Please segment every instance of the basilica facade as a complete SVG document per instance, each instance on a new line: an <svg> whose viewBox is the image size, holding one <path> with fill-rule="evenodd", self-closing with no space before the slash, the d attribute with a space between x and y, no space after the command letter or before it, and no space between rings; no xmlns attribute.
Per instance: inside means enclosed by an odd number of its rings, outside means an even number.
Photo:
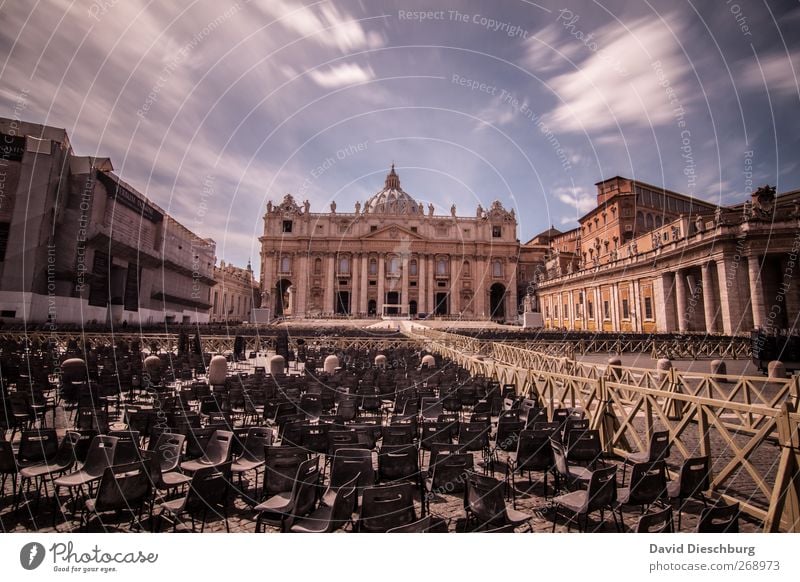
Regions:
<svg viewBox="0 0 800 582"><path fill-rule="evenodd" d="M357 202L352 212L338 212L334 201L327 212L312 212L309 201L299 204L290 193L279 204L267 203L261 247L262 308L272 309L272 316L299 317L353 316L358 317L417 317L428 316L510 320L517 315L518 296L517 272L519 253L516 214L496 200L488 210L478 206L472 216L459 216L454 204L449 214L437 213L433 205L420 203L402 189L399 177L393 165L381 189L362 204Z"/></svg>

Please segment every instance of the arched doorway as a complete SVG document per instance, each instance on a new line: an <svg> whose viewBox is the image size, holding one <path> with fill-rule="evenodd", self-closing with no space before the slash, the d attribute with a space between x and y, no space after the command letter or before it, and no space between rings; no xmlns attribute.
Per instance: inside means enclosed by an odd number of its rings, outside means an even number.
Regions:
<svg viewBox="0 0 800 582"><path fill-rule="evenodd" d="M276 283L275 292L275 316L281 316L291 314L292 308L292 300L293 290L291 281L287 279L281 279Z"/></svg>
<svg viewBox="0 0 800 582"><path fill-rule="evenodd" d="M505 320L505 300L506 288L500 283L494 283L490 289L490 315L492 319L501 320Z"/></svg>

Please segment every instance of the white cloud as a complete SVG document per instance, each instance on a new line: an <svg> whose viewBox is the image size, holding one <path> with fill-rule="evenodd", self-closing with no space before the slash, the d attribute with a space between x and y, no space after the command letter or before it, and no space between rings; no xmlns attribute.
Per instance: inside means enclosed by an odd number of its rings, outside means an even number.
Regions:
<svg viewBox="0 0 800 582"><path fill-rule="evenodd" d="M646 127L674 122L674 112L664 85L664 80L674 91L681 104L686 107L694 97L687 82L691 70L682 54L679 43L673 36L673 31L682 29L683 17L673 14L663 19L670 24L671 30L661 20L650 18L636 20L627 25L627 30L621 30L617 22L613 22L597 29L591 29L587 23L584 34L593 33L591 42L585 43L574 36L574 31L565 28L561 33L562 40L558 44L550 30L546 38L563 53L574 59L586 54L570 71L550 78L547 86L561 102L549 115L551 126L563 131L577 132L616 129L617 124ZM521 61L528 66L541 66L543 47L530 44L528 53ZM663 72L663 79L657 75L657 67Z"/></svg>
<svg viewBox="0 0 800 582"><path fill-rule="evenodd" d="M584 214L595 208L597 201L596 197L589 194L582 188L578 187L562 187L553 189L553 193L559 201L576 209L579 215Z"/></svg>
<svg viewBox="0 0 800 582"><path fill-rule="evenodd" d="M314 82L325 88L335 88L364 82L376 78L373 70L369 67L364 68L355 63L343 63L324 70L314 69L308 74Z"/></svg>
<svg viewBox="0 0 800 582"><path fill-rule="evenodd" d="M326 4L316 10L288 0L271 0L261 7L272 17L280 18L283 26L303 37L307 36L325 47L337 48L343 52L383 46L384 40L379 33L372 31L366 31L359 22L347 14L341 12L332 4Z"/></svg>
<svg viewBox="0 0 800 582"><path fill-rule="evenodd" d="M743 82L747 87L762 90L766 88L771 92L783 93L790 96L800 96L800 87L796 73L796 68L800 67L800 53L790 54L775 53L770 55L749 58L741 65L743 69ZM797 63L797 67L793 66L793 62Z"/></svg>

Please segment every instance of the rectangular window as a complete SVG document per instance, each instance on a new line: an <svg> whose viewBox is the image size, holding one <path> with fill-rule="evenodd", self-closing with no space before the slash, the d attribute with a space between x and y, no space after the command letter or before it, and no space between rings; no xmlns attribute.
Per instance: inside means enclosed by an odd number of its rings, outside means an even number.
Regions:
<svg viewBox="0 0 800 582"><path fill-rule="evenodd" d="M282 224L282 232L285 233L292 233L293 223L291 220L284 220Z"/></svg>
<svg viewBox="0 0 800 582"><path fill-rule="evenodd" d="M413 225L410 229L412 233L417 233L418 231L418 227L414 226Z"/></svg>
<svg viewBox="0 0 800 582"><path fill-rule="evenodd" d="M592 300L587 302L588 316L590 319L594 319L593 304Z"/></svg>
<svg viewBox="0 0 800 582"><path fill-rule="evenodd" d="M7 318L15 318L16 316L16 311L14 310L4 310L0 311L0 317Z"/></svg>
<svg viewBox="0 0 800 582"><path fill-rule="evenodd" d="M650 297L645 297L644 300L645 318L650 320L654 318L653 317L652 302Z"/></svg>
<svg viewBox="0 0 800 582"><path fill-rule="evenodd" d="M502 236L502 227L500 226L492 226L492 237L495 238L501 238Z"/></svg>
<svg viewBox="0 0 800 582"><path fill-rule="evenodd" d="M415 287L417 286L417 282L415 281L410 281L409 284L410 287Z"/></svg>
<svg viewBox="0 0 800 582"><path fill-rule="evenodd" d="M378 229L377 225L371 225L370 228L370 232L376 232Z"/></svg>
<svg viewBox="0 0 800 582"><path fill-rule="evenodd" d="M622 299L622 315L623 319L629 319L630 315L629 314L629 306L628 299L623 298L625 299Z"/></svg>
<svg viewBox="0 0 800 582"><path fill-rule="evenodd" d="M374 280L370 280L369 282L369 286L376 286L377 284L378 283Z"/></svg>
<svg viewBox="0 0 800 582"><path fill-rule="evenodd" d="M608 301L604 299L603 303L604 319L606 320L610 320L610 306Z"/></svg>
<svg viewBox="0 0 800 582"><path fill-rule="evenodd" d="M549 305L546 305L545 308L545 317L549 319L550 315Z"/></svg>

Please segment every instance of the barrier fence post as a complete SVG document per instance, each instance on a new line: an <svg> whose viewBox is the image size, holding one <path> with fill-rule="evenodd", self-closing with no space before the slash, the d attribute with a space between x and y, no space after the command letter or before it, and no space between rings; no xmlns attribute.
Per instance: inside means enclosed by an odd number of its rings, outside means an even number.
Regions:
<svg viewBox="0 0 800 582"><path fill-rule="evenodd" d="M774 532L783 531L796 533L800 531L800 427L799 418L795 406L785 401L777 419L779 442L782 450L774 487L764 525L764 532Z"/></svg>

